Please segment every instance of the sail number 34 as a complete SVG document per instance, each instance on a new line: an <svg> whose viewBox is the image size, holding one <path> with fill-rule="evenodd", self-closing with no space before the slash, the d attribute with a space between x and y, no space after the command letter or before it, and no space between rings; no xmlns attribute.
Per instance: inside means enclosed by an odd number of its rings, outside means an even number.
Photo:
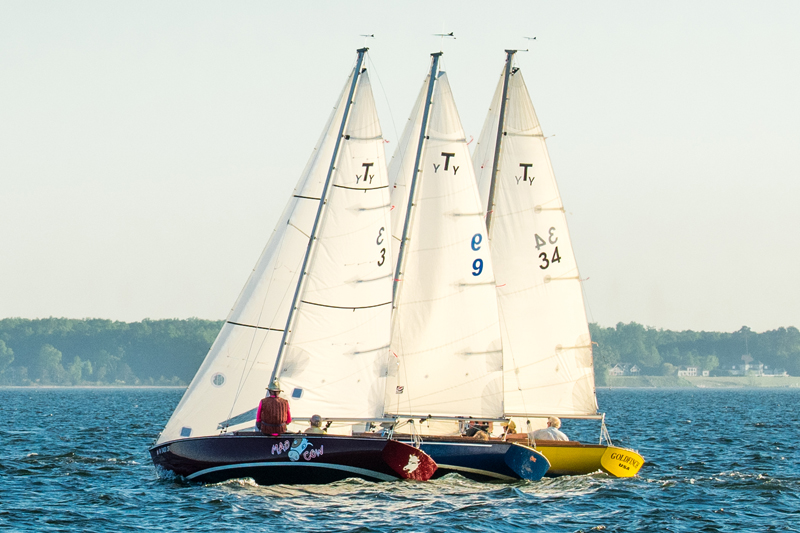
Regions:
<svg viewBox="0 0 800 533"><path fill-rule="evenodd" d="M538 255L542 262L539 266L540 269L546 269L553 263L560 263L561 257L558 250L558 246L555 246L552 255L548 257L548 253L543 251ZM554 226L549 229L547 242L537 234L535 234L535 240L537 252L543 246L548 244L555 245L559 238L555 235L556 229Z"/></svg>

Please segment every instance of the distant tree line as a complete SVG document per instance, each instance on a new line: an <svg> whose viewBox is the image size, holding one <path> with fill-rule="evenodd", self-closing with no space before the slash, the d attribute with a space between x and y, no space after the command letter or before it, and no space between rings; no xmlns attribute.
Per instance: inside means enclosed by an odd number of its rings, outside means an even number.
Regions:
<svg viewBox="0 0 800 533"><path fill-rule="evenodd" d="M610 368L619 363L626 363L638 366L642 375L674 375L680 366L694 366L701 370L708 370L711 375L729 375L732 365L740 365L744 362L757 361L774 369L784 369L789 375L800 376L800 332L796 327L780 328L757 334L745 326L733 333L683 331L679 332L654 328L632 322L628 324L619 323L614 327L606 328L590 323L596 378L597 384L604 384Z"/></svg>
<svg viewBox="0 0 800 533"><path fill-rule="evenodd" d="M197 319L147 320L131 323L99 319L67 319L61 318L33 319L11 318L0 320L0 385L187 385L199 367L224 322ZM729 367L743 363L743 356L796 376L800 375L800 331L793 326L756 334L746 326L732 333L682 331L678 332L653 328L633 322L606 328L590 323L597 384L604 384L610 368L619 363L637 365L642 375L673 375L680 366L695 366L714 375L727 375Z"/></svg>
<svg viewBox="0 0 800 533"><path fill-rule="evenodd" d="M9 318L0 320L0 385L186 385L191 381L222 326L222 321L210 321L193 318L184 320L146 320L130 323L99 319L68 319L60 318L34 319Z"/></svg>

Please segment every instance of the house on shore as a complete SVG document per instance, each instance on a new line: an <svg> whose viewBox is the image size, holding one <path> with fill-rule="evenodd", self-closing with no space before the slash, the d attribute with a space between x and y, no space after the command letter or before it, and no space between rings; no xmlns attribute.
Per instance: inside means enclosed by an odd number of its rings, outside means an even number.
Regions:
<svg viewBox="0 0 800 533"><path fill-rule="evenodd" d="M618 363L609 369L608 373L613 376L636 376L640 375L640 368L636 364L626 363Z"/></svg>
<svg viewBox="0 0 800 533"><path fill-rule="evenodd" d="M767 365L756 361L748 362L738 365L733 365L727 370L730 375L735 376L775 377L784 376L788 376L787 370L780 368L771 368Z"/></svg>
<svg viewBox="0 0 800 533"><path fill-rule="evenodd" d="M708 377L711 373L707 370L701 370L696 366L683 366L679 368L677 373L678 377L698 377L696 376Z"/></svg>

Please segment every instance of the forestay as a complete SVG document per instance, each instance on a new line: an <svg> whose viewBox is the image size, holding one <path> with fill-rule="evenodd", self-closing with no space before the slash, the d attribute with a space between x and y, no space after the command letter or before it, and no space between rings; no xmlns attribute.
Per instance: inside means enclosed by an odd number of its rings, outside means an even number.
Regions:
<svg viewBox="0 0 800 533"><path fill-rule="evenodd" d="M570 240L564 211L542 131L520 71L514 68L510 75L500 152L489 231L492 254L498 289L504 359L505 410L507 414L536 414L566 416L593 415L598 411L595 395L591 344L578 269ZM473 157L484 209L488 203L504 80L502 75Z"/></svg>
<svg viewBox="0 0 800 533"><path fill-rule="evenodd" d="M293 417L308 417L315 413L338 418L374 418L382 416L386 363L390 338L392 279L388 182L383 141L367 72L354 70L271 238L210 351L160 437L159 442L187 436L209 435L253 426L259 399L263 397L276 361L287 320L329 169L334 168L309 261L286 345L280 381L291 405ZM358 79L337 157L332 159L354 74Z"/></svg>
<svg viewBox="0 0 800 533"><path fill-rule="evenodd" d="M386 394L386 413L415 415L497 417L503 414L502 383L502 355L494 279L479 196L464 134L446 75L436 75L434 58L434 85L426 132L421 132L429 77L426 81L391 165L392 205L402 216L393 213L392 235L399 243L403 234L406 208L410 208L405 249L401 255L394 306L392 345ZM421 133L424 137L412 206L408 197L414 175L414 163Z"/></svg>

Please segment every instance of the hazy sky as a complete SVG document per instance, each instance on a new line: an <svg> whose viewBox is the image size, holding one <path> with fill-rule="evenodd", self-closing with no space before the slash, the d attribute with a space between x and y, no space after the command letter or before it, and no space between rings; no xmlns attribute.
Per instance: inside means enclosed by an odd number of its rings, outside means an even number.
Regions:
<svg viewBox="0 0 800 533"><path fill-rule="evenodd" d="M390 157L429 65L429 53L440 50L468 136L478 137L508 47L532 49L518 57L548 141L584 283L590 319L606 326L632 321L661 328L732 331L745 324L758 331L800 324L800 2L578 2L528 1L202 2L36 2L0 1L0 317L96 317L132 321L144 318L225 318L257 259L311 152L367 33L372 77ZM431 34L453 31L458 39L443 41Z"/></svg>

